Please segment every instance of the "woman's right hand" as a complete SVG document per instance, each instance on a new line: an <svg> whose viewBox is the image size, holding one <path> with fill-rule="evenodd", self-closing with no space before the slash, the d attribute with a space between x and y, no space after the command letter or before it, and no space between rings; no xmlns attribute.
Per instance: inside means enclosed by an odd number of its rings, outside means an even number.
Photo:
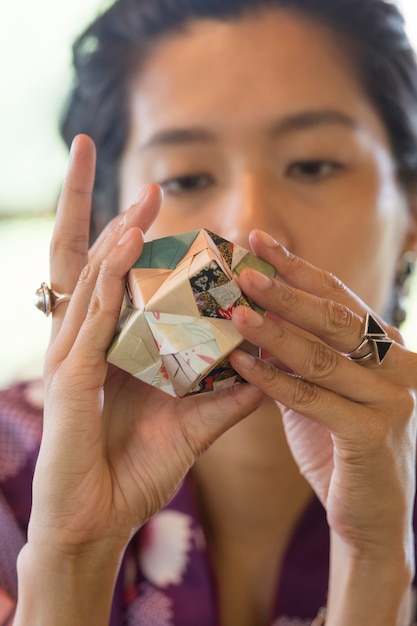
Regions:
<svg viewBox="0 0 417 626"><path fill-rule="evenodd" d="M155 185L146 187L138 200L123 217L114 220L88 254L89 228L95 154L93 142L87 136L78 136L74 143L67 175L59 203L51 250L51 282L54 290L73 293L69 304L60 304L54 312L52 336L45 363L45 401L44 432L34 479L32 511L27 544L20 558L23 606L27 596L26 575L35 576L51 587L64 583L69 594L68 619L60 624L90 624L94 592L90 589L84 604L82 580L101 581L96 593L110 596L121 554L133 531L155 514L171 496L195 460L219 435L258 407L264 396L257 388L244 384L219 392L175 399L106 362L106 352L114 334L124 293L126 274L142 251L143 234L157 214L161 200L160 188ZM52 591L43 602L41 624L57 623L50 602L54 602ZM107 623L108 599L100 622L95 605L94 624ZM36 602L32 591L24 609ZM70 609L77 597L79 606L75 613ZM71 595L72 584L77 592Z"/></svg>

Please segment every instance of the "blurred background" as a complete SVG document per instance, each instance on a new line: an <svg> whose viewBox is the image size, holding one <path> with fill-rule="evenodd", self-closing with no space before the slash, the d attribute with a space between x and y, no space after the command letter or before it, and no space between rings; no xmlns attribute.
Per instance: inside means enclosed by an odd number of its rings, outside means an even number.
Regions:
<svg viewBox="0 0 417 626"><path fill-rule="evenodd" d="M14 381L40 375L42 370L42 360L49 336L50 322L33 305L33 293L42 280L49 280L48 264L49 244L56 201L66 162L66 149L58 136L57 121L72 79L71 68L71 43L77 35L92 18L110 4L110 0L72 0L66 3L54 0L0 3L0 51L1 75L0 110L0 132L2 147L0 155L0 342L1 349L0 368L0 388ZM417 351L417 278L414 283L408 318L404 331L408 345ZM417 50L417 0L397 0L406 17L409 34Z"/></svg>

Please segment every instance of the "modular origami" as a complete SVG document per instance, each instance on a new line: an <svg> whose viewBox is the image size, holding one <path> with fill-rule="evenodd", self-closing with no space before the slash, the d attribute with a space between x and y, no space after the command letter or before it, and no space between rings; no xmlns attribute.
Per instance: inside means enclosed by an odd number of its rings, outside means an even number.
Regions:
<svg viewBox="0 0 417 626"><path fill-rule="evenodd" d="M175 397L204 392L232 385L242 380L226 358L238 345L249 352L257 354L259 350L244 340L231 321L233 308L241 304L261 311L240 289L237 279L244 268L250 267L270 276L276 275L273 266L253 255L245 249L222 238L207 230L202 229L175 236L166 237L145 243L143 253L128 274L126 286L126 305L120 317L118 330L107 353L107 360L142 380Z"/></svg>

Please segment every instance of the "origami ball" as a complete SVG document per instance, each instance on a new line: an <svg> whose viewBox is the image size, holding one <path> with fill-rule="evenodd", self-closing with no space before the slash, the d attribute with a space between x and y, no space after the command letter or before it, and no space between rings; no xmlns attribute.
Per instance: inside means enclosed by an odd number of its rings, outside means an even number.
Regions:
<svg viewBox="0 0 417 626"><path fill-rule="evenodd" d="M253 255L245 249L203 229L148 242L144 246L143 253L128 274L126 288L126 306L121 315L117 332L108 351L107 360L142 380L175 397L180 397L233 385L242 380L226 358L237 345L251 353L259 352L256 348L244 340L231 321L233 308L242 305L261 310L240 289L237 279L244 267L252 267L267 275L274 276L276 271L271 265Z"/></svg>

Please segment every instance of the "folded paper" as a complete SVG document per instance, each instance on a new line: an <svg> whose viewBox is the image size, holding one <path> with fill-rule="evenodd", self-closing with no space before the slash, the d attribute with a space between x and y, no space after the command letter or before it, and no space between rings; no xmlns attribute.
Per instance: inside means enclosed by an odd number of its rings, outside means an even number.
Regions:
<svg viewBox="0 0 417 626"><path fill-rule="evenodd" d="M237 278L245 267L252 267L269 276L276 275L273 266L258 258L245 249L222 238L207 230L202 229L145 243L142 255L128 274L126 286L126 305L119 321L118 331L108 351L107 360L142 380L173 396L178 397L226 387L242 380L226 358L236 346L256 354L258 349L244 340L231 321L233 308L240 305L262 310L241 291Z"/></svg>

